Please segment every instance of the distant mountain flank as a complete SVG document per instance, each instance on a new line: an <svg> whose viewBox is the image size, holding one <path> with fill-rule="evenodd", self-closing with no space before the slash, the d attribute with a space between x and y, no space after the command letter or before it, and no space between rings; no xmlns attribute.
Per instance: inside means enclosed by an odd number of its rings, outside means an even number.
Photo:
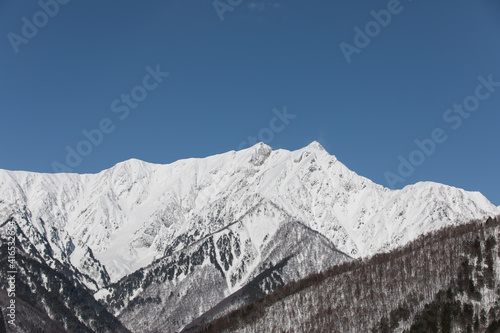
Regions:
<svg viewBox="0 0 500 333"><path fill-rule="evenodd" d="M475 332L500 333L500 216L482 221L473 221L463 225L447 227L435 232L424 235L402 247L367 259L352 261L292 283L258 300L204 325L197 325L191 332L216 333L230 332L255 333L266 331L273 332L371 332L376 333L403 332L407 333L430 332Z"/></svg>

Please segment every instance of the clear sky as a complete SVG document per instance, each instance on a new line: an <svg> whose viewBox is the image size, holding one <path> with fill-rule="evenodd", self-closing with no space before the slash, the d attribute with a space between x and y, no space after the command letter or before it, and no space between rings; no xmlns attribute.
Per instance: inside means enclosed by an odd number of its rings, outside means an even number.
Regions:
<svg viewBox="0 0 500 333"><path fill-rule="evenodd" d="M0 169L48 172L63 169L81 173L98 172L130 157L156 163L169 163L182 158L207 156L241 148L255 141L263 141L274 148L298 149L316 140L352 170L383 185L398 188L420 181L429 180L484 193L495 205L500 205L500 147L500 23L500 3L496 0L331 1L281 0L270 1L222 0L215 2L205 0L109 1L0 1ZM425 145L420 149L414 140L421 140ZM67 163L68 149L73 152Z"/></svg>

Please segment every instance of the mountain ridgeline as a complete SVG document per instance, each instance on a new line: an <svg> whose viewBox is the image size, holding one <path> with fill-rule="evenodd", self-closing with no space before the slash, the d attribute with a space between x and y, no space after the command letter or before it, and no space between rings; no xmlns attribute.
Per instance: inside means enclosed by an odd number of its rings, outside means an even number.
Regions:
<svg viewBox="0 0 500 333"><path fill-rule="evenodd" d="M367 259L351 261L298 281L290 283L267 296L199 328L197 332L322 332L368 332L379 333L402 332L416 333L433 332L439 333L458 332L479 332L496 333L500 331L500 217L488 219L484 222L476 221L462 225L449 227L424 235L402 247Z"/></svg>
<svg viewBox="0 0 500 333"><path fill-rule="evenodd" d="M5 236L7 224L15 225L19 291L20 321L27 323L19 332L31 332L36 322L62 330L82 332L193 332L238 309L257 302L265 296L286 288L304 277L357 263L359 259L397 249L427 233L500 214L500 210L479 193L430 182L417 183L400 190L390 190L356 174L331 155L316 141L297 151L275 150L264 144L205 158L181 160L167 165L152 164L133 159L96 174L44 174L28 172L0 170L0 233ZM364 329L371 325L385 325L382 315L360 323ZM426 303L439 302L437 291L425 296ZM450 281L446 275L435 280L437 288ZM382 284L380 293L390 292L390 285ZM0 260L3 277L8 263ZM347 280L362 279L348 274ZM487 323L479 316L480 328ZM0 294L0 303L7 300Z"/></svg>

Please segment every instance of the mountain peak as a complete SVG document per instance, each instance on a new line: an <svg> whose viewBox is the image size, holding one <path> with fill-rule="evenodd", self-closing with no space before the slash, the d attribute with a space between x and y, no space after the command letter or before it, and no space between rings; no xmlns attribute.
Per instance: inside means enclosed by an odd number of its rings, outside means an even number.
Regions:
<svg viewBox="0 0 500 333"><path fill-rule="evenodd" d="M152 166L151 163L146 162L142 160L134 158L132 158L118 163L110 169L115 170L125 170L128 172L141 172L148 169Z"/></svg>
<svg viewBox="0 0 500 333"><path fill-rule="evenodd" d="M145 161L135 158L131 158L129 159L128 159L122 162L122 163L131 164L141 164L146 163Z"/></svg>
<svg viewBox="0 0 500 333"><path fill-rule="evenodd" d="M314 141L304 148L311 150L315 150L326 151L324 147L318 142L316 141Z"/></svg>
<svg viewBox="0 0 500 333"><path fill-rule="evenodd" d="M257 150L267 150L265 151L273 150L272 147L262 142L260 142L251 147L251 148Z"/></svg>
<svg viewBox="0 0 500 333"><path fill-rule="evenodd" d="M266 159L270 156L273 150L272 147L269 146L261 142L252 147L253 152L254 152L250 161L253 165L259 166L263 164Z"/></svg>

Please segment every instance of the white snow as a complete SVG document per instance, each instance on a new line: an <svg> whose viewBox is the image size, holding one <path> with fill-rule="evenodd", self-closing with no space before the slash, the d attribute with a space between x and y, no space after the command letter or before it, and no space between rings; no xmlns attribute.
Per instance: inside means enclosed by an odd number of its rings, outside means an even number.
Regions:
<svg viewBox="0 0 500 333"><path fill-rule="evenodd" d="M481 194L430 182L424 182L393 191L376 184L348 169L318 143L314 142L298 151L276 150L262 143L238 152L233 151L201 159L182 160L166 165L152 164L134 159L123 162L97 174L47 174L0 170L0 212L25 207L32 213L31 222L38 232L46 237L54 251L55 257L78 266L86 252L81 249L87 245L115 281L163 256L165 250L179 236L196 232L195 241L236 221L241 221L255 249L260 249L281 223L293 220L300 221L329 238L337 248L354 257L365 256L401 245L423 233L451 224L464 222L471 219L500 214L500 208L493 205ZM259 207L267 212L244 218L252 208L264 201L270 203ZM76 246L72 253L68 251L68 241Z"/></svg>

